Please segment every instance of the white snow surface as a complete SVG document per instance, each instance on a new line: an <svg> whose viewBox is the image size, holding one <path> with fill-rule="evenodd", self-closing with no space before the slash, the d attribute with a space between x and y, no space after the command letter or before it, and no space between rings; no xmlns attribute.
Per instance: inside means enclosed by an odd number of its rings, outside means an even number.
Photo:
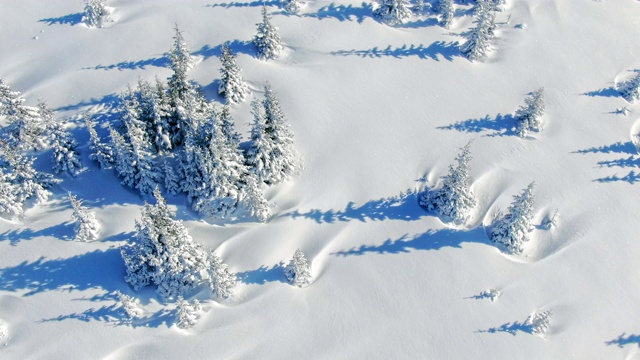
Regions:
<svg viewBox="0 0 640 360"><path fill-rule="evenodd" d="M11 336L0 348L1 359L295 359L418 359L619 359L640 357L640 261L640 192L640 162L635 143L640 127L640 103L629 104L613 90L614 83L640 68L640 2L633 0L508 0L505 11L497 14L498 28L490 57L481 62L470 62L459 53L460 33L472 27L471 4L456 3L457 12L450 31L438 26L434 14L413 18L400 27L389 27L374 20L371 5L360 0L311 1L297 14L287 14L273 1L265 2L287 48L277 61L258 61L250 41L261 18L262 1L168 0L110 0L114 21L94 30L80 23L83 1L4 0L0 14L0 75L33 106L43 97L60 118L69 118L87 170L74 179L65 175L48 202L30 207L21 221L0 220L0 316ZM208 289L186 297L204 301L198 324L185 331L175 327L175 305L157 298L152 287L136 292L124 282L125 267L118 248L131 239L145 199L121 185L112 170L102 170L88 159L88 135L80 116L85 111L96 114L103 139L117 94L140 79L170 76L166 53L172 44L174 22L178 24L198 61L188 75L204 87L210 100L217 102L220 44L229 41L256 99L267 80L280 98L304 166L290 181L267 190L274 216L267 222L207 222L191 211L184 196L167 196L195 240L217 253L241 279L232 298L222 303L207 301ZM465 227L448 224L419 208L415 192L436 184L461 147L472 138L471 185L479 203ZM505 210L516 193L535 180L535 225L559 211L557 228L535 229L521 256L509 256L488 240L486 229L497 209ZM523 139L505 131L511 122L499 120L522 105L526 94L543 86L547 92L543 130ZM74 242L68 190L79 196L102 224L101 240L87 243ZM288 285L279 262L288 260L297 247L305 252L315 281L305 289ZM145 315L127 325L116 301L116 290L139 298ZM553 310L550 328L544 338L531 333L523 323L531 313ZM251 99L231 109L246 142ZM494 303L477 297L483 290L496 288L502 294ZM47 154L36 163L41 170L51 169ZM614 110L627 106L629 115L616 114Z"/></svg>

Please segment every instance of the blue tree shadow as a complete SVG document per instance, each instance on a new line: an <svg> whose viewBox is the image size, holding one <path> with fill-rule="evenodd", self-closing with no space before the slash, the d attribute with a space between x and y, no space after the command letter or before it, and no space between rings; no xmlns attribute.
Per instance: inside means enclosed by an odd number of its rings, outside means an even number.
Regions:
<svg viewBox="0 0 640 360"><path fill-rule="evenodd" d="M25 296L29 296L48 291L81 291L89 289L101 289L111 292L123 287L123 280L125 273L125 266L118 249L112 248L105 251L97 250L65 259L47 259L43 257L33 262L23 262L17 266L0 268L0 291L26 291Z"/></svg>
<svg viewBox="0 0 640 360"><path fill-rule="evenodd" d="M31 229L27 228L18 229L0 234L0 241L10 241L10 245L16 245L21 241L31 240L38 237L53 237L58 239L67 240L73 239L75 235L74 225L68 222L59 224L43 229L35 231Z"/></svg>
<svg viewBox="0 0 640 360"><path fill-rule="evenodd" d="M341 22L346 21L352 21L354 20L361 24L366 18L373 18L373 6L369 3L362 2L361 7L355 7L352 5L337 5L332 3L319 9L316 13L304 13L299 16L314 18L319 20L328 19L334 19Z"/></svg>
<svg viewBox="0 0 640 360"><path fill-rule="evenodd" d="M598 165L602 167L619 167L623 168L634 167L640 167L640 158L636 158L633 156L628 156L630 157L611 160L599 161Z"/></svg>
<svg viewBox="0 0 640 360"><path fill-rule="evenodd" d="M391 197L376 200L372 200L358 207L353 202L349 202L346 206L344 210L332 210L324 211L317 209L313 209L305 213L300 213L298 210L280 215L282 217L288 216L294 218L302 217L313 220L318 223L333 223L337 221L346 222L354 220L358 220L362 222L370 221L394 220L415 221L427 215L418 204L418 193L414 190L407 190L407 192Z"/></svg>
<svg viewBox="0 0 640 360"><path fill-rule="evenodd" d="M80 24L82 21L83 13L74 13L59 17L42 19L38 20L38 22L46 23L48 26L55 25L67 25L74 26Z"/></svg>
<svg viewBox="0 0 640 360"><path fill-rule="evenodd" d="M634 345L634 344L640 347L640 335L635 335L633 334L625 336L626 334L627 333L622 333L618 338L605 342L606 345L610 346L614 345L620 348L622 348L625 346L630 345Z"/></svg>
<svg viewBox="0 0 640 360"><path fill-rule="evenodd" d="M246 7L279 6L280 1L276 0L266 1L262 1L256 0L258 1L244 2L230 2L226 3L210 4L204 6L213 8L220 7L227 8L237 7L241 8L242 7Z"/></svg>
<svg viewBox="0 0 640 360"><path fill-rule="evenodd" d="M510 114L503 115L499 114L492 118L488 115L482 118L470 119L445 126L437 127L437 129L444 130L453 130L470 133L476 133L486 131L494 131L486 136L512 136L516 135L515 129L516 127L516 119Z"/></svg>
<svg viewBox="0 0 640 360"><path fill-rule="evenodd" d="M482 228L478 228L468 231L458 230L446 228L439 230L430 230L422 234L410 237L406 234L399 238L394 240L388 239L383 243L379 245L363 245L346 250L339 251L331 254L337 256L360 256L368 253L387 254L394 254L407 253L416 250L439 250L445 247L460 248L463 243L468 242L482 243L486 244L488 243L485 232Z"/></svg>
<svg viewBox="0 0 640 360"><path fill-rule="evenodd" d="M238 280L246 284L255 284L262 285L268 282L282 282L286 284L287 280L284 274L284 267L282 263L274 265L269 268L264 265L260 266L258 269L241 272L236 274Z"/></svg>
<svg viewBox="0 0 640 360"><path fill-rule="evenodd" d="M503 324L497 327L490 328L486 330L477 330L476 333L492 333L490 334L499 333L507 333L516 336L520 332L529 334L533 334L533 325L522 322L516 322Z"/></svg>
<svg viewBox="0 0 640 360"><path fill-rule="evenodd" d="M176 315L176 311L163 308L152 314L134 319L129 319L128 316L118 304L116 299L113 299L113 304L109 305L104 305L98 308L90 308L80 313L74 313L58 316L53 318L43 319L39 322L56 322L68 320L76 320L86 322L96 321L110 324L114 326L150 327L158 328L163 325L169 327L175 323Z"/></svg>
<svg viewBox="0 0 640 360"><path fill-rule="evenodd" d="M628 182L629 184L633 184L637 182L640 182L640 173L636 173L636 172L632 170L626 175L621 177L616 174L617 175L607 176L609 177L600 178L593 180L596 182L605 183L622 181L624 182Z"/></svg>
<svg viewBox="0 0 640 360"><path fill-rule="evenodd" d="M54 111L75 111L91 106L97 106L99 105L107 109L113 109L117 108L121 101L119 94L112 93L105 95L101 98L91 98L87 100L83 100L75 104L66 105L54 109Z"/></svg>
<svg viewBox="0 0 640 360"><path fill-rule="evenodd" d="M633 155L638 153L636 146L630 141L626 142L617 142L613 144L604 146L588 148L588 149L574 151L573 153L585 154L592 153L619 153Z"/></svg>
<svg viewBox="0 0 640 360"><path fill-rule="evenodd" d="M607 87L609 88L605 88L587 92L580 94L584 96L595 97L619 97L621 96L619 92L613 87Z"/></svg>
<svg viewBox="0 0 640 360"><path fill-rule="evenodd" d="M612 160L604 160L597 163L599 167L608 168L613 168L617 167L622 168L640 168L640 157L635 157L638 152L636 145L630 141L628 142L616 142L614 144L575 151L573 153L585 154L594 153L602 153L627 154L630 156ZM596 179L593 181L604 183L623 181L632 184L640 181L640 174L638 174L632 170L627 175L619 176L617 174L610 176Z"/></svg>
<svg viewBox="0 0 640 360"><path fill-rule="evenodd" d="M242 41L237 39L227 43L234 54L246 54L251 56L256 57L256 50L251 41ZM220 57L222 53L222 44L212 47L208 45L205 45L200 49L192 53L192 55L197 56L202 56L206 60L212 57Z"/></svg>
<svg viewBox="0 0 640 360"><path fill-rule="evenodd" d="M94 67L82 68L85 70L112 70L116 69L121 71L124 70L130 70L145 69L150 66L154 67L165 68L169 66L170 62L167 56L163 56L159 57L156 57L148 59L135 61L123 61L116 64L106 65L98 65Z"/></svg>
<svg viewBox="0 0 640 360"><path fill-rule="evenodd" d="M462 55L456 42L437 41L426 47L421 44L417 46L413 44L409 46L405 45L394 48L390 45L383 49L375 48L364 50L343 50L331 52L332 55L343 56L359 56L365 58L370 58L393 57L399 59L407 57L414 56L425 60L429 59L439 61L441 58L452 62L454 57L461 57Z"/></svg>

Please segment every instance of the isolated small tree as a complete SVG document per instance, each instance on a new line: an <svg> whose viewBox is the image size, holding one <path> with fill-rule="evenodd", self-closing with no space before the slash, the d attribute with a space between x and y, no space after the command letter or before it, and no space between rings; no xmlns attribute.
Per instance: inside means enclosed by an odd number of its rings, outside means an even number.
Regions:
<svg viewBox="0 0 640 360"><path fill-rule="evenodd" d="M192 305L181 296L178 296L177 301L177 326L182 329L187 329L197 324L197 314L201 309L201 305L197 299L195 299Z"/></svg>
<svg viewBox="0 0 640 360"><path fill-rule="evenodd" d="M467 40L460 48L461 52L471 61L478 60L485 57L491 49L489 43L494 36L495 24L495 13L488 4L487 0L478 0L474 11L475 13L475 21L476 27L466 34Z"/></svg>
<svg viewBox="0 0 640 360"><path fill-rule="evenodd" d="M258 57L266 60L277 59L284 48L280 36L277 31L278 28L272 25L265 6L263 6L262 11L263 21L257 25L257 33L253 39L253 43L257 49Z"/></svg>
<svg viewBox="0 0 640 360"><path fill-rule="evenodd" d="M420 204L425 207L428 211L435 211L442 216L445 216L451 219L456 223L464 223L469 216L469 212L476 206L476 199L470 189L469 162L471 161L470 149L471 141L462 148L456 158L457 166L450 165L448 174L442 178L442 184L441 188L427 192L420 198Z"/></svg>
<svg viewBox="0 0 640 360"><path fill-rule="evenodd" d="M530 327L532 332L541 336L544 336L547 332L550 326L550 319L553 314L551 310L549 310L539 313L535 313L529 316L526 320L524 324Z"/></svg>
<svg viewBox="0 0 640 360"><path fill-rule="evenodd" d="M119 302L125 314L128 318L127 322L131 322L134 319L142 316L143 311L139 307L138 303L138 299L128 295L124 294L118 290L116 290L116 294Z"/></svg>
<svg viewBox="0 0 640 360"><path fill-rule="evenodd" d="M218 89L218 93L226 98L229 103L234 104L244 101L249 93L249 89L247 85L244 81L240 73L241 71L235 60L235 56L232 52L228 44L225 43L222 47L221 62L222 63L220 84Z"/></svg>
<svg viewBox="0 0 640 360"><path fill-rule="evenodd" d="M76 149L77 145L75 141L61 123L56 123L51 131L52 159L52 168L55 173L66 172L75 177L82 168L82 165L79 154Z"/></svg>
<svg viewBox="0 0 640 360"><path fill-rule="evenodd" d="M302 7L304 4L304 2L300 0L282 0L282 6L285 10L286 11L290 13L295 13L299 11Z"/></svg>
<svg viewBox="0 0 640 360"><path fill-rule="evenodd" d="M102 142L95 129L95 122L91 119L89 115L85 113L83 116L87 130L89 131L90 137L90 141L89 148L91 152L89 156L90 159L96 161L102 169L111 169L115 161L113 150L109 144Z"/></svg>
<svg viewBox="0 0 640 360"><path fill-rule="evenodd" d="M622 97L629 102L632 103L640 99L640 70L633 77L628 80L618 84L616 84L616 88Z"/></svg>
<svg viewBox="0 0 640 360"><path fill-rule="evenodd" d="M439 13L440 21L440 25L446 29L450 29L454 16L454 5L453 0L439 0L437 10L438 15Z"/></svg>
<svg viewBox="0 0 640 360"><path fill-rule="evenodd" d="M95 27L102 28L104 23L107 22L112 21L110 17L110 11L107 6L105 0L85 0L85 6L83 15L82 20L88 27Z"/></svg>
<svg viewBox="0 0 640 360"><path fill-rule="evenodd" d="M230 272L227 265L223 263L221 259L211 251L210 258L210 266L208 270L210 287L214 298L219 299L225 299L229 297L233 288L237 285L236 275Z"/></svg>
<svg viewBox="0 0 640 360"><path fill-rule="evenodd" d="M297 249L289 263L285 268L285 274L289 282L298 287L302 287L306 285L310 284L311 280L310 268L308 263L303 252L299 249Z"/></svg>
<svg viewBox="0 0 640 360"><path fill-rule="evenodd" d="M379 0L379 6L374 10L373 15L382 22L390 26L394 26L403 22L410 18L411 14L410 5L407 0Z"/></svg>
<svg viewBox="0 0 640 360"><path fill-rule="evenodd" d="M492 227L490 236L492 241L500 243L504 245L510 253L519 254L523 251L523 247L524 243L529 241L529 232L533 229L531 222L533 215L532 211L534 202L533 191L535 184L532 182L525 188L521 194L514 196L514 200L507 210L507 214L503 217L496 220L496 223Z"/></svg>
<svg viewBox="0 0 640 360"><path fill-rule="evenodd" d="M517 122L516 129L517 134L521 137L526 137L530 131L539 132L542 128L542 123L541 119L545 111L544 94L544 88L539 88L539 89L529 94L525 99L525 104L515 111L515 118Z"/></svg>
<svg viewBox="0 0 640 360"><path fill-rule="evenodd" d="M137 290L150 284L157 285L157 293L164 298L174 298L194 288L203 282L210 267L210 258L208 252L191 238L181 221L175 220L173 213L168 207L158 188L153 192L156 199L156 205L144 204L141 221L136 221L136 241L125 246L121 252L127 269L125 279L130 284Z"/></svg>
<svg viewBox="0 0 640 360"><path fill-rule="evenodd" d="M76 234L75 239L79 241L92 241L97 239L100 231L100 223L95 219L95 214L86 207L82 205L82 201L78 200L76 196L69 193L69 198L73 207L72 220L75 224L75 232Z"/></svg>
<svg viewBox="0 0 640 360"><path fill-rule="evenodd" d="M243 178L243 184L241 188L241 196L240 200L244 205L249 215L254 217L261 222L266 222L271 214L268 203L261 188L262 184L258 179L256 175L252 173L248 173Z"/></svg>

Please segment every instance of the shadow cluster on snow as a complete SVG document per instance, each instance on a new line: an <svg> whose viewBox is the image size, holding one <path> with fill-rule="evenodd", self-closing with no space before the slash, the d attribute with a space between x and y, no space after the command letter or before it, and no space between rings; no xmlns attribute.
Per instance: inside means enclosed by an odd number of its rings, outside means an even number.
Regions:
<svg viewBox="0 0 640 360"><path fill-rule="evenodd" d="M58 17L52 18L47 18L38 20L38 22L46 23L48 26L55 25L69 25L74 26L82 22L83 13L74 13Z"/></svg>
<svg viewBox="0 0 640 360"><path fill-rule="evenodd" d="M486 136L513 136L517 135L514 130L516 126L516 119L510 114L498 114L493 118L488 115L482 118L476 118L458 122L445 126L436 127L437 129L444 130L455 130L460 132L473 133L477 133L485 131L494 131Z"/></svg>
<svg viewBox="0 0 640 360"><path fill-rule="evenodd" d="M490 328L486 330L477 330L476 333L507 333L516 336L520 332L529 334L533 334L533 324L522 322L515 321L515 322L503 324L497 327Z"/></svg>
<svg viewBox="0 0 640 360"><path fill-rule="evenodd" d="M428 46L424 46L423 44L406 46L406 44L400 47L393 47L390 45L383 49L376 47L371 49L361 50L351 49L353 50L343 50L331 52L332 55L341 56L356 56L373 58L392 57L400 59L402 58L414 56L425 60L429 59L438 61L442 58L448 61L453 61L454 57L462 57L457 42L436 41Z"/></svg>
<svg viewBox="0 0 640 360"><path fill-rule="evenodd" d="M313 220L319 224L323 223L346 222L354 220L358 220L362 222L369 220L375 221L390 220L395 220L414 221L428 215L422 210L418 204L418 193L414 190L409 190L405 193L402 193L396 196L369 201L361 206L356 207L355 202L349 202L346 206L344 210L330 210L324 211L317 209L313 209L305 213L300 213L298 210L280 215L282 217L291 217L295 219L299 217Z"/></svg>
<svg viewBox="0 0 640 360"><path fill-rule="evenodd" d="M31 240L38 237L52 237L65 240L68 239L73 239L75 235L74 226L70 222L58 224L44 229L34 231L29 228L23 228L5 232L0 235L0 241L10 241L11 245L15 245L22 241Z"/></svg>
<svg viewBox="0 0 640 360"><path fill-rule="evenodd" d="M618 154L627 154L628 156L617 159L609 160L605 160L597 162L598 166L602 168L640 168L640 157L637 156L638 150L636 146L633 142L629 141L630 142L617 142L613 144L599 147L594 147L587 149L575 151L572 153L585 154L595 153ZM605 177L595 179L594 181L604 183L621 181L633 184L640 181L640 173L638 173L634 170L632 170L627 174L621 176L617 174Z"/></svg>
<svg viewBox="0 0 640 360"><path fill-rule="evenodd" d="M626 335L626 333L622 333L622 334L618 336L618 338L605 342L606 345L610 346L614 345L620 348L622 348L625 346L630 345L634 345L634 344L640 347L640 335L630 334L632 335Z"/></svg>
<svg viewBox="0 0 640 360"><path fill-rule="evenodd" d="M439 250L445 247L460 248L463 243L488 243L486 236L482 228L478 228L471 230L459 230L447 228L439 230L430 230L424 233L410 237L406 234L396 240L388 239L380 245L363 245L346 250L339 251L331 254L337 256L357 256L364 255L368 253L387 254L395 254L406 253L415 250Z"/></svg>
<svg viewBox="0 0 640 360"><path fill-rule="evenodd" d="M235 273L239 281L246 284L255 284L262 285L268 282L278 282L287 283L287 280L285 276L283 264L277 264L270 267L263 265L258 268L258 269Z"/></svg>

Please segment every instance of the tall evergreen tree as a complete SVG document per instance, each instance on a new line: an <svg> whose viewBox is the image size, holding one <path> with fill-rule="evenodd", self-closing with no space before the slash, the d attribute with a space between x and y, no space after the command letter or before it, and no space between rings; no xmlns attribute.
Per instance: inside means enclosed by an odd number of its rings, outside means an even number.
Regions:
<svg viewBox="0 0 640 360"><path fill-rule="evenodd" d="M52 143L52 168L55 173L58 173L66 171L72 176L76 176L81 169L82 165L79 154L76 149L77 145L75 141L64 127L63 123L56 123L51 131Z"/></svg>
<svg viewBox="0 0 640 360"><path fill-rule="evenodd" d="M523 250L524 243L529 241L529 234L533 229L531 222L533 215L533 209L534 199L533 195L534 183L532 182L523 190L521 194L514 196L514 200L508 209L507 214L500 218L493 224L490 237L492 241L500 243L504 245L510 253L516 254L520 254Z"/></svg>
<svg viewBox="0 0 640 360"><path fill-rule="evenodd" d="M489 42L494 37L495 23L495 12L489 5L488 0L478 0L474 9L476 27L467 33L467 40L460 48L461 52L470 60L478 60L483 58L487 55L491 48Z"/></svg>
<svg viewBox="0 0 640 360"><path fill-rule="evenodd" d="M170 194L175 195L179 194L180 188L180 180L173 168L171 164L165 159L163 167L164 171L165 188Z"/></svg>
<svg viewBox="0 0 640 360"><path fill-rule="evenodd" d="M94 213L92 212L86 207L82 205L82 201L77 199L75 195L69 193L69 198L73 208L72 219L75 224L76 240L83 241L89 241L96 240L98 237L100 229L100 225L96 219Z"/></svg>
<svg viewBox="0 0 640 360"><path fill-rule="evenodd" d="M227 265L222 262L221 258L214 253L210 252L210 266L208 270L210 287L214 298L219 299L227 299L231 294L231 292L237 283L235 274L230 272Z"/></svg>
<svg viewBox="0 0 640 360"><path fill-rule="evenodd" d="M224 43L222 47L221 62L222 63L220 84L218 89L218 93L226 98L229 103L234 104L244 101L249 93L249 89L247 85L240 74L241 70L237 64L235 59L236 57L232 52L228 44Z"/></svg>
<svg viewBox="0 0 640 360"><path fill-rule="evenodd" d="M134 160L133 148L122 135L112 128L110 128L111 146L113 148L115 157L115 170L122 179L120 183L134 189L136 182L136 170Z"/></svg>
<svg viewBox="0 0 640 360"><path fill-rule="evenodd" d="M456 223L464 223L469 216L469 212L476 206L476 199L470 189L469 162L471 161L470 149L471 141L462 148L456 158L457 166L450 165L448 174L442 178L442 186L438 189L426 192L420 199L420 205L424 206L428 211L435 211L442 216L446 216Z"/></svg>
<svg viewBox="0 0 640 360"><path fill-rule="evenodd" d="M263 6L262 11L263 21L257 25L257 34L254 36L253 41L258 53L258 57L267 60L275 59L279 57L280 53L283 49L282 41L276 27L271 24L270 18L267 13L266 6Z"/></svg>
<svg viewBox="0 0 640 360"><path fill-rule="evenodd" d="M115 162L113 150L109 144L102 142L95 129L95 122L91 119L89 115L85 113L83 116L87 130L89 131L90 137L90 143L89 148L91 152L89 156L90 159L98 162L101 169L110 169Z"/></svg>
<svg viewBox="0 0 640 360"><path fill-rule="evenodd" d="M379 6L375 9L373 13L376 18L390 26L394 26L398 24L402 23L408 19L411 15L410 5L407 0L378 0Z"/></svg>
<svg viewBox="0 0 640 360"><path fill-rule="evenodd" d="M529 94L525 99L525 104L515 111L515 118L517 122L516 131L520 137L526 137L530 131L539 132L542 128L542 117L544 114L545 109L544 96L544 88L539 88L539 89Z"/></svg>

